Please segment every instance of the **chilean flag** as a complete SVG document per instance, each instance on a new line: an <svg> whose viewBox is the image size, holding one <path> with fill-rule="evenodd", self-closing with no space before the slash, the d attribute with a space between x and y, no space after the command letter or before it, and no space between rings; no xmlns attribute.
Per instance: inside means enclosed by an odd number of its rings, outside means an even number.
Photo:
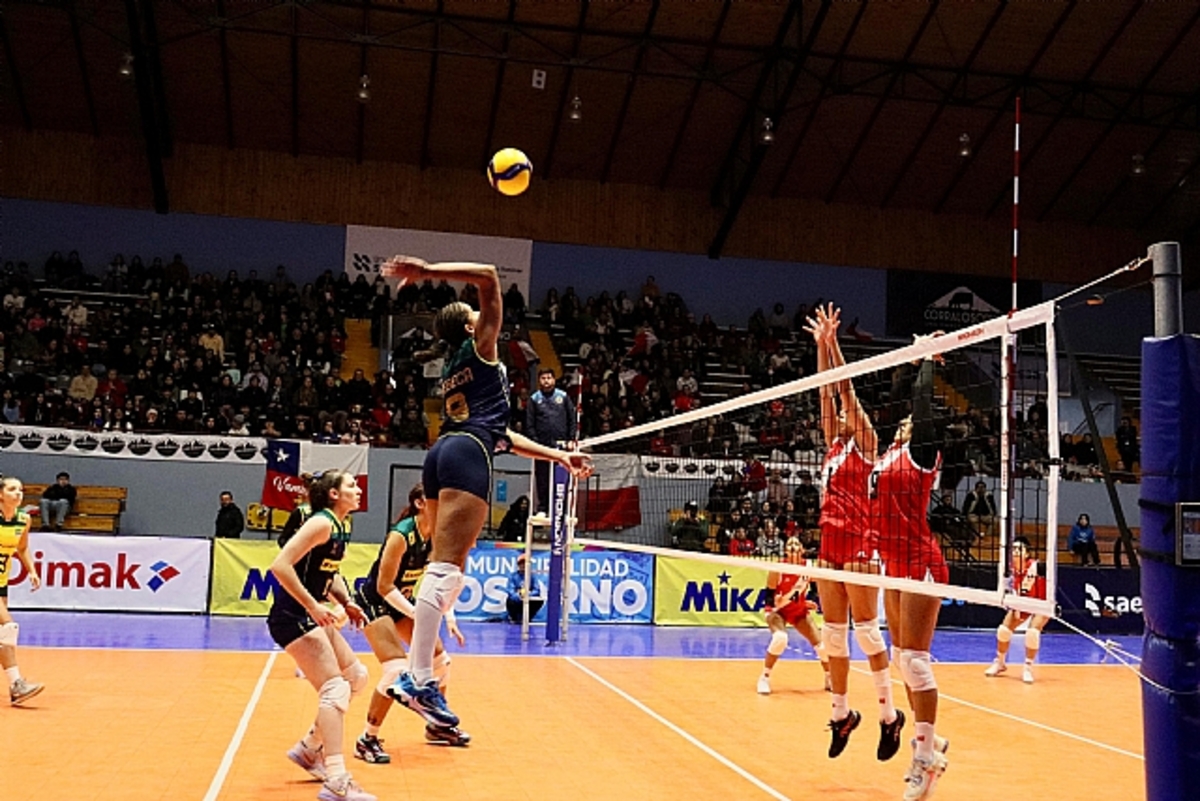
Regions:
<svg viewBox="0 0 1200 801"><path fill-rule="evenodd" d="M580 488L578 496L580 529L585 531L614 530L636 527L641 524L640 497L638 482L640 463L636 456L620 455L598 455L593 455L594 474Z"/></svg>
<svg viewBox="0 0 1200 801"><path fill-rule="evenodd" d="M340 469L352 474L363 491L359 511L367 511L368 465L368 445L324 444L279 440L272 440L265 449L266 473L262 490L262 503L265 507L288 510L295 509L297 496L305 489L301 474L313 474L333 469Z"/></svg>

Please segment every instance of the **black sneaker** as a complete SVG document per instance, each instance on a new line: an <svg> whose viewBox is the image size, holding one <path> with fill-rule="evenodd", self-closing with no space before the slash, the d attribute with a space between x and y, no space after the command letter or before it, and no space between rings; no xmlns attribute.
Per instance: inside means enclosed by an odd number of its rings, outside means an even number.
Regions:
<svg viewBox="0 0 1200 801"><path fill-rule="evenodd" d="M364 734L355 742L355 756L365 762L373 764L387 764L391 762L390 755L382 748L382 742L379 738Z"/></svg>
<svg viewBox="0 0 1200 801"><path fill-rule="evenodd" d="M861 714L855 710L851 710L845 719L838 721L830 721L829 728L832 736L828 754L829 758L835 758L843 752L848 742L850 735L861 723Z"/></svg>
<svg viewBox="0 0 1200 801"><path fill-rule="evenodd" d="M901 731L905 723L905 714L897 708L895 720L890 723L880 722L880 737L877 749L877 760L882 761L887 761L894 757L901 745Z"/></svg>
<svg viewBox="0 0 1200 801"><path fill-rule="evenodd" d="M469 744L471 738L469 734L456 727L437 727L427 723L425 731L426 740L434 744L441 744L459 747L464 747Z"/></svg>

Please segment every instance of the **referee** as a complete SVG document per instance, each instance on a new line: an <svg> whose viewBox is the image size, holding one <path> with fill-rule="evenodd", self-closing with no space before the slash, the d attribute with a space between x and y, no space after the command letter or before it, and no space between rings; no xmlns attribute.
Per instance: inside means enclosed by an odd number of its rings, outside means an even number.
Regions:
<svg viewBox="0 0 1200 801"><path fill-rule="evenodd" d="M532 394L527 410L526 435L538 443L553 448L573 439L576 430L575 409L567 393L556 387L556 377L553 370L543 367L538 374L538 391ZM548 511L550 462L538 459L535 463L536 493L535 499L537 515L545 515Z"/></svg>

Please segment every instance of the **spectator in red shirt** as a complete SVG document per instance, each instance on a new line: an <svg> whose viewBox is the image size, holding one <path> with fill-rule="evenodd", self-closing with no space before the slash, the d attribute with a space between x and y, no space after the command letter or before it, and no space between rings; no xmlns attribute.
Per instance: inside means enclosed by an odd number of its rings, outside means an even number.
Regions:
<svg viewBox="0 0 1200 801"><path fill-rule="evenodd" d="M764 464L754 454L746 454L742 472L744 479L744 487L746 491L757 496L766 490L767 484L766 469Z"/></svg>
<svg viewBox="0 0 1200 801"><path fill-rule="evenodd" d="M100 381L97 388L96 396L104 399L113 407L123 407L128 390L126 384L119 376L115 368L109 368L105 378Z"/></svg>
<svg viewBox="0 0 1200 801"><path fill-rule="evenodd" d="M754 555L756 548L756 542L747 536L747 530L743 527L739 527L734 530L734 535L729 544L729 551L730 555L737 556L749 557Z"/></svg>

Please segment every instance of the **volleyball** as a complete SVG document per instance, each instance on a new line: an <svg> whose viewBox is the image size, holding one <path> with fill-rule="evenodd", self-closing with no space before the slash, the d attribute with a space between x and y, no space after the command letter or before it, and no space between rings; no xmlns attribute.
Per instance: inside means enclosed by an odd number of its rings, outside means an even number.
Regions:
<svg viewBox="0 0 1200 801"><path fill-rule="evenodd" d="M532 166L528 158L522 151L515 148L503 148L492 157L487 169L488 180L492 187L506 196L516 196L522 194L529 186L532 173Z"/></svg>

